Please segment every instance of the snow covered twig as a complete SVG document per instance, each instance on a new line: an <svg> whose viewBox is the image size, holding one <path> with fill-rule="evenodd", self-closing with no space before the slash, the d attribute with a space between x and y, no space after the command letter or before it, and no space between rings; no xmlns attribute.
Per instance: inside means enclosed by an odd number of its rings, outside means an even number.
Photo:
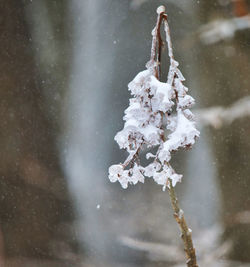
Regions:
<svg viewBox="0 0 250 267"><path fill-rule="evenodd" d="M202 26L200 29L200 38L203 43L209 45L209 44L213 44L223 40L232 39L237 31L245 30L246 29L250 29L250 15L246 15L246 16L239 17L235 17L230 19L219 19Z"/></svg>
<svg viewBox="0 0 250 267"><path fill-rule="evenodd" d="M234 264L227 262L223 262L223 265L221 260L226 258L230 252L232 248L232 242L227 240L221 244L221 240L223 233L222 228L218 225L214 225L213 227L205 229L200 229L196 235L195 241L200 250L199 259L201 266L210 266L217 267L242 266L239 264ZM170 244L165 244L158 242L154 242L132 238L127 236L121 236L119 239L120 243L132 249L145 252L148 259L152 261L163 261L177 267L183 266L182 263L184 259L183 254L181 250L178 245Z"/></svg>
<svg viewBox="0 0 250 267"><path fill-rule="evenodd" d="M152 32L152 44L150 61L146 65L147 69L141 72L129 83L128 88L133 97L129 101L129 107L125 110L125 114L124 118L125 122L123 130L116 134L115 139L120 148L126 149L129 154L124 163L113 165L109 168L109 178L111 182L120 182L121 186L125 189L131 184L144 183L144 176L152 177L156 183L163 186L163 190L168 189L174 211L174 216L181 230L184 243L188 267L197 267L190 229L187 227L182 210L179 208L177 199L175 195L174 187L176 183L181 181L182 175L176 173L172 166L170 165L171 153L180 149L190 148L194 144L196 139L199 135L199 131L195 127L194 117L189 108L194 104L194 100L188 93L188 88L183 85L185 79L178 67L179 63L174 58L173 50L170 35L170 31L164 6L160 6L157 10L158 17L156 25ZM161 82L160 79L161 50L163 43L160 30L163 22L168 50L168 54L170 61L167 82ZM157 151L154 156L151 152L146 154L147 159L153 158L153 161L144 167L140 164L139 155L145 148L152 149L157 147ZM164 126L163 120L167 120L167 127Z"/></svg>
<svg viewBox="0 0 250 267"><path fill-rule="evenodd" d="M163 12L158 14L157 24L152 33L153 37L150 61L146 65L147 69L141 72L129 83L128 87L134 97L129 100L129 107L125 110L125 114L124 118L125 122L123 130L116 134L115 139L121 148L126 149L129 154L127 158L123 164L112 165L109 169L109 177L111 182L119 181L123 188L127 188L129 184L135 184L139 182L144 182L144 176L151 177L165 189L169 184L169 179L171 179L174 186L181 181L182 175L177 174L170 164L171 157L171 153L182 148L189 148L194 144L196 139L200 135L198 131L195 127L194 117L192 113L189 109L194 103L194 99L187 94L188 88L183 85L184 78L177 66L180 64L174 59L167 18L166 14ZM160 58L161 44L160 27L163 20L169 52L170 64L167 82L161 82L157 79L160 75ZM153 161L146 167L141 166L139 160L139 153L146 148L151 149L158 146L157 154L147 153L146 158L148 159L153 158ZM167 121L167 126L164 130L163 121L164 117ZM167 132L167 138L164 136Z"/></svg>
<svg viewBox="0 0 250 267"><path fill-rule="evenodd" d="M210 125L217 129L222 127L225 124L230 124L237 119L250 116L250 96L245 96L234 103L230 106L225 108L220 106L216 107L212 107L204 109L196 110L195 113L197 120L197 122L204 126Z"/></svg>
<svg viewBox="0 0 250 267"><path fill-rule="evenodd" d="M173 209L174 211L174 216L181 230L181 237L183 241L185 249L186 257L187 261L186 262L188 267L198 267L197 263L196 262L196 256L195 249L193 245L192 236L192 230L188 228L187 224L185 219L183 210L180 209L177 197L176 197L174 189L172 185L172 183L170 180L170 185L169 192Z"/></svg>

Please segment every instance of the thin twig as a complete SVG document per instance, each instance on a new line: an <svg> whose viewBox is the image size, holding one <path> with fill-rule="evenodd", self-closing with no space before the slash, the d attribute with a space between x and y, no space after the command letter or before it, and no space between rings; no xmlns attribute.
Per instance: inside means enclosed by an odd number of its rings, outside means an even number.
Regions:
<svg viewBox="0 0 250 267"><path fill-rule="evenodd" d="M206 126L210 125L217 129L222 127L222 126L231 124L232 123L236 120L242 118L249 117L250 115L250 96L246 96L238 100L228 107L216 106L208 108L201 109L199 110L195 110L194 113L197 119L198 123L199 123L204 126Z"/></svg>
<svg viewBox="0 0 250 267"><path fill-rule="evenodd" d="M160 69L161 51L163 43L161 36L160 30L163 18L165 16L164 12L158 14L157 21L156 25L153 31L152 45L151 50L151 56L148 65L151 68L153 68L153 72L156 78L159 79L160 75ZM138 157L140 150L142 145L138 147L138 148L133 154L128 156L128 157L123 164L122 164L124 168L130 164L133 164ZM156 56L157 54L157 58L156 60Z"/></svg>
<svg viewBox="0 0 250 267"><path fill-rule="evenodd" d="M182 234L181 235L184 244L184 248L186 255L186 259L187 259L186 263L188 267L197 267L195 250L193 244L192 238L191 231L188 227L186 221L184 217L184 213L179 207L178 199L177 199L174 188L172 184L172 180L168 178L168 190L171 200L172 205L174 212L174 217L180 228ZM160 66L162 40L160 30L162 20L164 23L164 27L166 34L166 39L168 47L168 53L170 60L170 64L168 76L168 84L174 85L175 70L177 66L176 67L176 62L174 58L172 44L170 35L170 31L167 19L167 15L163 13L158 13L158 17L156 27L154 30L158 32L154 34L152 46L151 55L151 60L153 60L156 54L156 43L158 43L158 63ZM156 74L156 78L160 77L160 68L158 68ZM165 8L162 9L165 11ZM178 95L177 98L178 101Z"/></svg>
<svg viewBox="0 0 250 267"><path fill-rule="evenodd" d="M186 257L187 260L186 263L188 267L198 267L196 260L195 247L194 249L192 238L191 229L188 228L184 215L184 212L180 209L179 205L171 179L169 179L169 189L168 189L171 201L172 206L174 211L174 217L180 228L181 232L181 237L183 241L185 249Z"/></svg>
<svg viewBox="0 0 250 267"><path fill-rule="evenodd" d="M160 77L160 69L161 53L163 42L161 38L161 35L160 30L164 14L164 12L158 14L157 21L156 25L153 31L152 46L151 50L150 65L154 67L154 74L157 79L161 78ZM157 60L156 58L157 55ZM158 61L155 61L156 60Z"/></svg>

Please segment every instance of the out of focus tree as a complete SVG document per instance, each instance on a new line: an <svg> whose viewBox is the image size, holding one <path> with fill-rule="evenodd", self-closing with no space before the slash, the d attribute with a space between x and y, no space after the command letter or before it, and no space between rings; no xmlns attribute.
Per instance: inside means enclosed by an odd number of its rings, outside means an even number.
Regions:
<svg viewBox="0 0 250 267"><path fill-rule="evenodd" d="M28 5L32 5L32 1L12 1L0 0L0 95L1 99L0 108L1 123L0 130L0 208L1 232L3 236L1 240L5 258L12 258L24 257L65 260L63 252L69 251L72 244L72 239L68 225L73 217L70 200L60 166L56 144L56 133L55 120L51 114L51 106L46 102L44 84L41 73L41 65L35 56L40 53L34 44L31 29L28 25L28 19L32 14L27 13ZM50 90L54 89L50 83Z"/></svg>
<svg viewBox="0 0 250 267"><path fill-rule="evenodd" d="M218 130L211 130L218 174L222 199L222 212L221 216L225 229L224 238L233 241L233 246L231 252L231 259L242 261L250 261L250 256L249 252L250 248L250 218L245 218L249 211L250 203L250 152L250 129L249 116L235 121L230 125L226 125ZM236 31L232 39L220 40L213 44L204 44L200 49L199 76L201 79L201 89L202 101L204 106L226 106L243 97L249 95L250 90L250 77L249 73L250 65L250 29ZM246 15L248 8L249 1L214 1L201 1L199 15L201 23L205 24L217 18L221 18L230 19L236 16ZM226 5L219 5L222 3Z"/></svg>

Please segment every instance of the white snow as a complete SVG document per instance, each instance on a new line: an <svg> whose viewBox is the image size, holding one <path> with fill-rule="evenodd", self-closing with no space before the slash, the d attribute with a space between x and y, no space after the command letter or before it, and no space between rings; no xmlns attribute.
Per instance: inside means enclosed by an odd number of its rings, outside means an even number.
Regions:
<svg viewBox="0 0 250 267"><path fill-rule="evenodd" d="M182 175L177 174L170 165L171 153L182 148L188 148L192 146L199 135L198 131L195 127L194 117L192 113L189 109L195 102L193 98L187 94L188 88L183 85L184 78L181 72L178 68L179 63L174 59L168 24L165 20L165 26L166 38L168 45L170 65L167 82L161 82L154 76L157 63L151 60L147 65L147 69L138 73L132 81L128 84L128 88L133 97L129 100L129 106L125 111L124 122L124 128L116 134L115 140L121 148L126 149L129 154L127 158L123 164L114 165L109 168L109 178L112 183L118 181L125 190L129 184L136 184L140 182L144 183L144 176L152 177L156 183L163 186L163 191L169 184L171 178L173 187L182 180ZM146 155L147 160L153 159L153 161L144 167L139 164L139 154L145 147L150 148L159 147L155 155L149 152ZM163 137L165 128L170 132L167 136ZM154 41L157 33L154 28L152 33ZM167 126L163 127L163 118L166 117ZM165 11L160 6L157 12L161 13Z"/></svg>
<svg viewBox="0 0 250 267"><path fill-rule="evenodd" d="M160 14L165 12L165 6L162 5L158 7L156 12L158 13L156 14Z"/></svg>
<svg viewBox="0 0 250 267"><path fill-rule="evenodd" d="M182 110L178 110L177 113L177 125L175 130L168 136L168 140L164 143L162 149L160 149L159 158L162 163L167 162L169 162L171 158L171 152L177 150L182 147L183 148L191 146L195 143L195 139L199 136L199 132L198 131L195 127L195 123L186 118Z"/></svg>

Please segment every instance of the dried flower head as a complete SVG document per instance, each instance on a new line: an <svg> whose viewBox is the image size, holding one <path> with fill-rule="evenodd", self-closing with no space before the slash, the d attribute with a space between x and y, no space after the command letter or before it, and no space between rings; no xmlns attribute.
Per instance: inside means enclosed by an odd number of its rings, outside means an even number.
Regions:
<svg viewBox="0 0 250 267"><path fill-rule="evenodd" d="M116 134L115 139L120 148L126 149L129 154L127 158L123 164L113 165L109 168L109 178L111 182L119 181L123 188L127 188L129 184L136 184L139 182L144 182L144 176L152 177L156 183L162 185L164 190L169 183L170 178L174 187L176 183L181 181L182 175L176 173L170 164L171 157L171 153L182 148L189 148L194 144L196 139L199 135L199 131L195 127L194 116L189 109L195 102L193 98L187 94L188 88L183 85L185 79L178 67L179 63L174 59L169 27L166 15L162 7L157 8L158 17L156 26L152 32L153 37L150 61L146 65L147 69L137 74L133 80L128 84L128 88L131 93L132 97L129 101L129 105L125 112L124 120L125 122L123 130ZM162 39L161 40L160 28L163 21L166 35L166 41L168 48L170 63L167 82L163 82L159 81L160 71L160 62ZM151 163L144 167L140 165L139 156L140 152L145 149L152 149L158 147L156 154L149 153L145 154L147 159L153 158ZM167 121L167 125L163 124Z"/></svg>

